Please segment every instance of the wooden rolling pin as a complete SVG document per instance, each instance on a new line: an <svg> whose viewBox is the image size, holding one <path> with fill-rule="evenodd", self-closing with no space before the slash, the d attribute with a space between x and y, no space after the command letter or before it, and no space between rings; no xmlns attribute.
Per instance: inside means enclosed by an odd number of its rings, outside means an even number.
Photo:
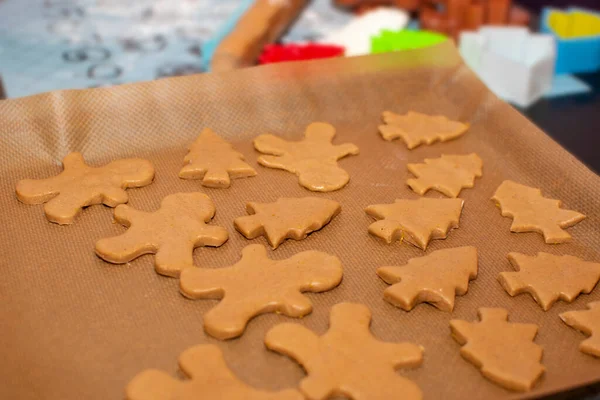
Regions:
<svg viewBox="0 0 600 400"><path fill-rule="evenodd" d="M239 20L232 32L227 35L217 47L213 56L210 66L211 72L225 71L254 65L266 44L273 43L289 26L308 2L308 0L256 0Z"/></svg>

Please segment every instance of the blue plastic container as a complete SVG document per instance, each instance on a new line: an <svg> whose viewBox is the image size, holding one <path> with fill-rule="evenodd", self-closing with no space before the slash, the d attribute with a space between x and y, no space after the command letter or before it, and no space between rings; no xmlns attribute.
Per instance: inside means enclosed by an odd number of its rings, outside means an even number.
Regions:
<svg viewBox="0 0 600 400"><path fill-rule="evenodd" d="M565 10L548 7L542 11L541 26L541 32L552 34L556 40L557 57L555 68L555 74L564 74L593 72L600 69L600 33L593 33L595 27L589 27L590 34L584 34L573 37L565 37L564 33L557 32L558 26L551 26L550 22L551 18L569 18L568 23L577 23L576 16L583 17L581 23L588 23L591 19L595 24L596 18L600 24L600 14L595 12L579 8L572 7Z"/></svg>

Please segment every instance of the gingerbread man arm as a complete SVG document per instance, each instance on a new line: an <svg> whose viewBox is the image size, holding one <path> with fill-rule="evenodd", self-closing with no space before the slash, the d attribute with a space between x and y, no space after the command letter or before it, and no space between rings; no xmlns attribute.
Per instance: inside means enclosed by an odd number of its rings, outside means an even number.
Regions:
<svg viewBox="0 0 600 400"><path fill-rule="evenodd" d="M403 367L415 367L421 365L423 358L423 347L412 343L404 342L406 343L380 343L381 353L390 359L393 368L395 369Z"/></svg>
<svg viewBox="0 0 600 400"><path fill-rule="evenodd" d="M294 359L303 366L306 370L310 370L312 366L310 361L317 360L320 352L319 347L319 337L313 332L307 328L301 325L292 323L284 323L275 326L266 333L265 340L265 346L269 349L288 356Z"/></svg>
<svg viewBox="0 0 600 400"><path fill-rule="evenodd" d="M254 139L254 145L257 150L262 153L278 156L284 155L287 151L290 145L287 141L276 136L271 134L263 134ZM263 156L258 158L260 162L260 160Z"/></svg>
<svg viewBox="0 0 600 400"><path fill-rule="evenodd" d="M286 153L281 155L262 155L258 157L257 162L261 165L267 167L277 169L282 169L294 173L296 172L296 169L292 167L294 161Z"/></svg>
<svg viewBox="0 0 600 400"><path fill-rule="evenodd" d="M348 155L358 155L359 153L359 148L355 145L351 143L345 143L343 144L334 146L335 149L337 154L336 157L338 159L342 158Z"/></svg>
<svg viewBox="0 0 600 400"><path fill-rule="evenodd" d="M262 165L267 167L288 170L293 160L289 158L288 151L290 143L272 134L264 134L258 136L253 142L256 149L260 152L269 155L262 155L258 157L257 162Z"/></svg>
<svg viewBox="0 0 600 400"><path fill-rule="evenodd" d="M118 176L120 180L121 189L141 187L148 185L153 181L155 172L152 163L146 160L137 158L133 158L129 159L122 159L113 161L101 168L110 176Z"/></svg>
<svg viewBox="0 0 600 400"><path fill-rule="evenodd" d="M233 273L232 267L226 268L203 268L192 267L182 270L180 277L180 292L186 297L192 299L222 299L225 295L225 288Z"/></svg>
<svg viewBox="0 0 600 400"><path fill-rule="evenodd" d="M56 176L50 178L37 180L31 179L25 179L18 182L16 189L16 193L18 200L25 204L34 205L45 203L59 194L59 190L57 184L60 180L60 176Z"/></svg>
<svg viewBox="0 0 600 400"><path fill-rule="evenodd" d="M228 231L224 227L213 225L209 225L204 228L202 232L198 234L194 241L194 248L200 246L205 246L216 247L220 246L225 243L228 239Z"/></svg>
<svg viewBox="0 0 600 400"><path fill-rule="evenodd" d="M58 175L48 178L36 180L34 179L25 179L18 182L16 190L17 196L20 201L26 204L40 204L45 203L59 194L61 184L64 180L64 175L65 171L75 168L88 168L85 164L81 153L73 152L64 157L62 161L63 167L63 171Z"/></svg>

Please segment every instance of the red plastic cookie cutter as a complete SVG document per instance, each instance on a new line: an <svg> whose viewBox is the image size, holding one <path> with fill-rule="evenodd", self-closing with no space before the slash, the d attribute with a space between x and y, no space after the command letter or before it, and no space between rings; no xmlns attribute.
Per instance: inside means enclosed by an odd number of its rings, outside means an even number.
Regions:
<svg viewBox="0 0 600 400"><path fill-rule="evenodd" d="M284 45L274 44L265 46L263 51L259 58L259 64L277 63L278 62L293 61L317 59L341 56L344 54L344 48L339 46L323 44L307 43L309 44L288 44Z"/></svg>

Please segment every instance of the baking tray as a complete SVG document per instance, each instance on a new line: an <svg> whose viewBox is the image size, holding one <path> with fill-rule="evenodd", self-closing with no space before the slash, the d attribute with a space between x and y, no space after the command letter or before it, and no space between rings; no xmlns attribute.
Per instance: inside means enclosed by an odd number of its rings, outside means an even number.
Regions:
<svg viewBox="0 0 600 400"><path fill-rule="evenodd" d="M584 336L562 323L557 314L568 310L584 309L587 302L600 299L599 289L568 304L560 301L546 313L527 294L510 298L496 279L500 271L512 270L506 257L509 252L568 254L600 262L600 178L593 173L507 104L493 96L462 62L454 46L449 42L432 48L354 58L284 64L81 91L62 91L0 102L1 273L0 342L0 398L39 399L111 399L124 397L124 387L138 372L151 367L177 374L177 356L185 349L199 343L217 343L231 369L245 382L263 389L295 388L305 372L294 361L264 348L266 330L281 322L298 322L319 333L326 332L330 308L339 301L364 302L373 312L372 333L382 341L412 341L425 347L424 363L418 368L398 372L418 383L426 398L464 399L539 396L600 380L600 361L577 350ZM107 206L85 208L72 226L60 226L46 221L41 206L24 205L15 198L15 185L19 179L47 177L61 172L60 160L71 151L81 151L89 163L97 166L122 157L147 157L156 167L155 183L145 188L128 190L132 207L153 211L169 193L197 191L209 194L218 209L213 223L228 228L231 238L220 248L198 248L194 254L195 264L202 268L230 266L240 258L242 248L252 243L267 244L263 237L248 241L233 229L233 219L244 214L246 201L269 202L281 197L319 196L340 201L343 210L328 226L301 241L288 241L269 255L278 260L311 248L337 255L344 265L343 284L329 292L309 295L315 310L300 321L270 313L251 320L242 338L222 342L204 335L201 318L217 301L192 301L179 294L177 279L156 275L152 256L144 256L126 265L110 265L94 255L95 240L124 232ZM483 177L460 195L465 201L459 229L452 231L446 240L433 240L426 252L405 243L388 244L368 234L367 227L373 220L364 213L366 205L392 202L397 198L419 198L404 184L409 175L405 164L445 154L464 154L475 152L484 160ZM540 327L536 342L543 347L546 373L531 393L519 394L504 389L483 378L478 369L460 357L460 347L451 337L448 321L453 318L476 321L478 307L505 307L512 322L535 323ZM407 260L439 249L474 244L479 252L479 276L470 283L468 294L458 298L452 315L423 303L408 313L383 301L384 284L375 273L377 266L406 264ZM341 191L314 194L300 187L294 174L258 166L251 139L262 133L272 133L291 140L301 140L306 126L315 120L331 123L338 130L334 143L355 142L361 153L339 161L352 179ZM589 218L568 230L574 239L568 244L548 245L538 233L510 233L510 218L503 218L490 197L505 178L542 189L544 196L561 199L565 207L584 213ZM205 126L227 138L258 171L257 177L234 180L230 189L211 189L177 176L188 147ZM456 140L408 150L402 142L384 142L377 132L383 110L405 113L410 110L442 115L471 124L467 134ZM435 191L426 197L441 197Z"/></svg>

